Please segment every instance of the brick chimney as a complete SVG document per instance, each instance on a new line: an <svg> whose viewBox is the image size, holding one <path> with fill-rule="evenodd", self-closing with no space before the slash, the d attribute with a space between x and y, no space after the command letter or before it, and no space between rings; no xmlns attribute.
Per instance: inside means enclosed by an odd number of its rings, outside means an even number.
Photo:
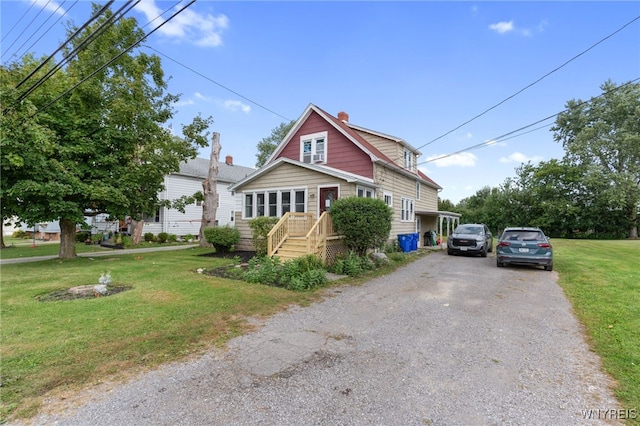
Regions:
<svg viewBox="0 0 640 426"><path fill-rule="evenodd" d="M225 158L225 163L230 166L234 165L233 164L233 157L231 155L227 155Z"/></svg>
<svg viewBox="0 0 640 426"><path fill-rule="evenodd" d="M348 122L349 118L348 114L346 112L342 111L340 112L339 112L337 117L338 119L339 120L343 122Z"/></svg>

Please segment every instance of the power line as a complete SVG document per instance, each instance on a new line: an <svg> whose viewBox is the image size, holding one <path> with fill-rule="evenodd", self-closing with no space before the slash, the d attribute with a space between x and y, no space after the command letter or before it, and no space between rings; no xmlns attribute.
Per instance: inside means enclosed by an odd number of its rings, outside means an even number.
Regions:
<svg viewBox="0 0 640 426"><path fill-rule="evenodd" d="M34 2L30 2L30 5L20 18L16 20L14 24L0 41L0 43L5 41L5 38L9 36L9 35L17 25L28 13L31 9L36 3Z"/></svg>
<svg viewBox="0 0 640 426"><path fill-rule="evenodd" d="M531 130L515 135L517 133L556 117L560 114L570 111L572 108L567 108L561 111L509 132L481 143L465 148L449 154L439 156L416 164L415 166L437 161L463 153L472 150L493 145L498 142L510 139L524 135L548 126L552 124L547 124ZM580 102L572 107L575 108L591 102L596 99L619 90L640 80L640 77L637 78L608 91L595 96L588 100Z"/></svg>
<svg viewBox="0 0 640 426"><path fill-rule="evenodd" d="M448 135L458 129L480 117L521 93L562 68L579 57L583 55L608 39L612 37L640 18L639 15L612 33L595 43L585 50L576 55L564 63L513 94L496 104L485 110L479 114L468 120L451 130L417 148L418 149L425 147Z"/></svg>
<svg viewBox="0 0 640 426"><path fill-rule="evenodd" d="M165 54L150 46L145 46L173 62L196 74L210 82L215 84L224 89L261 108L271 113L288 121L292 121L291 119L286 117L282 115L239 93L219 83L207 76L184 64L173 58L172 58Z"/></svg>
<svg viewBox="0 0 640 426"><path fill-rule="evenodd" d="M37 33L57 12L64 4L67 1L65 0L63 2L59 4L55 10L43 21L35 31L33 31L31 35L25 40L21 46L16 49L16 53L12 56L18 56L18 53L32 37L34 37Z"/></svg>
<svg viewBox="0 0 640 426"><path fill-rule="evenodd" d="M187 5L177 11L161 24L137 40L117 55L98 68L93 72L70 88L47 104L43 107L37 110L33 115L37 114L45 110L60 99L91 78L125 54L138 45L149 36L159 29L168 22L183 11L192 5L197 0L191 0Z"/></svg>
<svg viewBox="0 0 640 426"><path fill-rule="evenodd" d="M32 19L14 41L7 49L6 52L10 51L13 46L22 36L29 27L42 12L50 2L52 0L48 0L44 7L38 11L38 12L34 18L32 18ZM1 57L3 55L0 55L0 59Z"/></svg>

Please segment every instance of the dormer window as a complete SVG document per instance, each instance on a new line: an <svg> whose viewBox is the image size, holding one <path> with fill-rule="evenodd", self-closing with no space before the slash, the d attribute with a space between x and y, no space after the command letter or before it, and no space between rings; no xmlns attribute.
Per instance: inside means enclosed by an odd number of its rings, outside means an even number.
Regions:
<svg viewBox="0 0 640 426"><path fill-rule="evenodd" d="M404 167L405 169L413 171L414 169L414 153L409 150L405 149L404 152Z"/></svg>
<svg viewBox="0 0 640 426"><path fill-rule="evenodd" d="M313 164L326 164L327 154L327 132L321 132L313 134L300 136L300 161L304 163Z"/></svg>

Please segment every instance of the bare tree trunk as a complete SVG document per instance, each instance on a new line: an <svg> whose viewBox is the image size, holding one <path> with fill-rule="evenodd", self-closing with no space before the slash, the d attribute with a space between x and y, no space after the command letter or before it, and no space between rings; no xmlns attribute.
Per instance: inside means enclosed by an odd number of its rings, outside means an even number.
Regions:
<svg viewBox="0 0 640 426"><path fill-rule="evenodd" d="M61 233L60 234L60 239L59 258L64 259L71 259L77 257L76 248L76 223L70 219L62 218L59 220Z"/></svg>
<svg viewBox="0 0 640 426"><path fill-rule="evenodd" d="M638 239L638 220L637 209L634 205L631 211L631 218L632 226L630 236L631 239Z"/></svg>
<svg viewBox="0 0 640 426"><path fill-rule="evenodd" d="M6 248L6 246L4 240L4 229L3 231L4 224L4 220L0 221L0 248Z"/></svg>
<svg viewBox="0 0 640 426"><path fill-rule="evenodd" d="M144 224L144 220L133 220L132 218L131 223L131 229L132 243L135 245L141 244L140 243L142 239L142 233Z"/></svg>
<svg viewBox="0 0 640 426"><path fill-rule="evenodd" d="M216 132L213 133L210 160L210 165L207 179L202 182L204 198L202 220L199 235L199 245L202 247L212 247L212 244L208 243L204 236L204 232L205 228L216 226L215 221L218 203L217 182L219 167L219 157L221 146L219 142L220 134Z"/></svg>

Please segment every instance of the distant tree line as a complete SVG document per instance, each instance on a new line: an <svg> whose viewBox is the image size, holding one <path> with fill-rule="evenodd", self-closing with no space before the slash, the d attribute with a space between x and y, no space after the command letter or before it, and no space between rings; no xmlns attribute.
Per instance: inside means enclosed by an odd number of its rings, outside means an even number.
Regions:
<svg viewBox="0 0 640 426"><path fill-rule="evenodd" d="M640 83L629 83L618 86L609 81L601 86L602 94L588 101L570 100L565 111L559 114L552 129L555 141L563 144L565 155L561 160L554 159L534 165L528 163L516 168L516 177L509 177L498 187L485 187L456 204L448 200L439 200L439 210L462 213L461 221L467 223L486 223L495 233L509 226L539 226L551 237L605 239L638 238L638 214L640 210Z"/></svg>

